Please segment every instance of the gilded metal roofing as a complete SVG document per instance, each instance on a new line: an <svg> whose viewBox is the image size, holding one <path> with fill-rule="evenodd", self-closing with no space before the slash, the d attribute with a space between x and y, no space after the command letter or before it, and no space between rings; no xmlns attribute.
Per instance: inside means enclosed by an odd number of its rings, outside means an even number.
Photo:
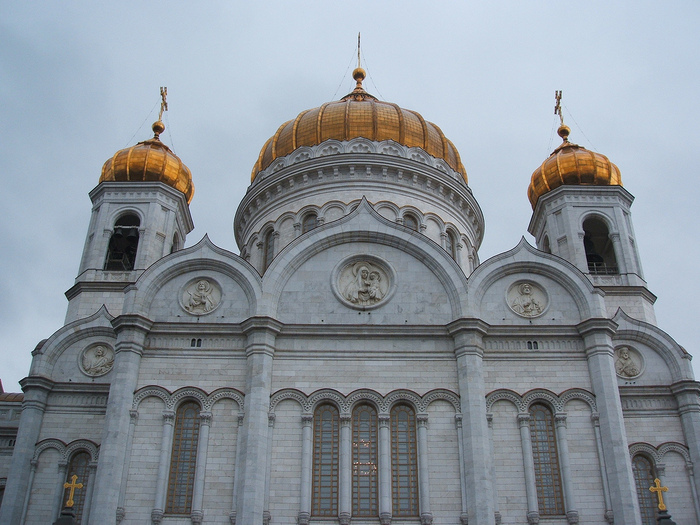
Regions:
<svg viewBox="0 0 700 525"><path fill-rule="evenodd" d="M599 186L622 185L620 169L604 155L586 149L567 140L570 130L567 126L563 125L557 130L563 141L532 175L531 182L528 188L528 197L533 208L541 196L562 185L588 185Z"/></svg>
<svg viewBox="0 0 700 525"><path fill-rule="evenodd" d="M362 88L362 81L365 77L364 69L358 67L353 73L353 77L357 82L356 89L338 101L330 102L316 108L304 111L295 118L281 125L273 136L266 142L252 171L251 180L254 180L258 173L266 168L277 158L284 157L300 147L317 145L329 139L347 141L361 136L373 141L392 140L407 147L419 147L434 157L443 159L467 181L467 175L456 147L435 124L428 122L417 112L404 109L395 104L378 100Z"/></svg>

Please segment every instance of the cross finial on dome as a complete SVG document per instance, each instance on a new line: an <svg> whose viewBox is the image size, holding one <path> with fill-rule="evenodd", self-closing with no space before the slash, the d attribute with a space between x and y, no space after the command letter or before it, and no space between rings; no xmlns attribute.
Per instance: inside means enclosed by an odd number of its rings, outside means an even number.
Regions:
<svg viewBox="0 0 700 525"><path fill-rule="evenodd" d="M554 111L555 115L558 115L560 119L560 126L557 131L558 135L562 138L564 142L568 142L568 137L570 133L570 128L564 124L561 106L562 90L555 90L555 98L556 102Z"/></svg>
<svg viewBox="0 0 700 525"><path fill-rule="evenodd" d="M160 87L161 103L158 120L152 125L152 129L154 132L154 138L159 140L159 135L165 130L165 126L162 120L163 113L168 110L167 100L167 87Z"/></svg>
<svg viewBox="0 0 700 525"><path fill-rule="evenodd" d="M361 66L361 35L358 31L358 40L357 51L358 61L357 68L353 72L353 77L356 81L355 91L359 90L363 90L362 83L366 76L366 72Z"/></svg>

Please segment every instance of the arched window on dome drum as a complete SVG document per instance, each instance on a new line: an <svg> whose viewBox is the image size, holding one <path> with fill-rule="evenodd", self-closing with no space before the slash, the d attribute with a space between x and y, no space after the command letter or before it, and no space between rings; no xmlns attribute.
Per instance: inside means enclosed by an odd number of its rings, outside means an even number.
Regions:
<svg viewBox="0 0 700 525"><path fill-rule="evenodd" d="M174 253L174 252L179 250L180 248L180 241L179 236L177 232L176 231L173 235L172 243L170 253Z"/></svg>
<svg viewBox="0 0 700 525"><path fill-rule="evenodd" d="M302 234L306 233L310 231L318 226L318 221L316 213L308 213L303 217L302 224Z"/></svg>
<svg viewBox="0 0 700 525"><path fill-rule="evenodd" d="M315 410L314 421L312 499L311 512L312 516L331 517L337 517L338 513L339 445L339 413L337 408L331 405L321 405Z"/></svg>
<svg viewBox="0 0 700 525"><path fill-rule="evenodd" d="M200 424L200 405L192 400L180 405L176 411L167 495L166 507L165 512L171 514L189 514L191 510L195 475L196 461Z"/></svg>
<svg viewBox="0 0 700 525"><path fill-rule="evenodd" d="M377 412L371 405L359 405L354 410L352 416L352 513L353 517L376 517L378 513L378 457L377 434Z"/></svg>
<svg viewBox="0 0 700 525"><path fill-rule="evenodd" d="M419 515L418 494L418 480L416 434L416 422L415 413L411 407L399 405L391 409L391 453L392 475L392 514L396 517L413 517Z"/></svg>
<svg viewBox="0 0 700 525"><path fill-rule="evenodd" d="M451 230L447 230L445 240L446 245L445 248L452 258L456 260L457 258L457 238L455 234Z"/></svg>
<svg viewBox="0 0 700 525"><path fill-rule="evenodd" d="M410 214L405 214L403 218L403 225L415 231L419 231L419 223L417 219L414 215Z"/></svg>
<svg viewBox="0 0 700 525"><path fill-rule="evenodd" d="M610 238L607 225L599 218L592 217L585 220L583 224L584 236L583 240L589 273L594 274L603 275L618 274L619 272L612 241Z"/></svg>
<svg viewBox="0 0 700 525"><path fill-rule="evenodd" d="M533 404L530 408L530 427L539 513L543 516L564 515L564 509L561 478L560 472L553 414L547 406L540 404Z"/></svg>
<svg viewBox="0 0 700 525"><path fill-rule="evenodd" d="M112 235L109 242L107 256L105 261L104 270L109 271L129 271L134 270L139 238L139 233L140 219L135 215L129 214L123 216L116 221L114 226Z"/></svg>
<svg viewBox="0 0 700 525"><path fill-rule="evenodd" d="M265 235L263 243L263 272L268 268L274 257L274 231L270 229Z"/></svg>
<svg viewBox="0 0 700 525"><path fill-rule="evenodd" d="M86 494L88 489L89 467L91 457L89 453L81 450L73 455L67 467L65 483L71 483L74 475L77 476L76 483L84 485L80 488L75 488L73 495L73 509L76 515L76 523L80 524L82 519ZM65 488L61 502L61 508L63 508L68 500L70 495L70 488Z"/></svg>
<svg viewBox="0 0 700 525"><path fill-rule="evenodd" d="M544 237L543 246L543 251L546 253L551 254L551 248L549 238L550 237L546 236Z"/></svg>
<svg viewBox="0 0 700 525"><path fill-rule="evenodd" d="M632 458L632 466L642 521L642 525L655 525L657 522L657 505L654 494L648 489L654 485L654 479L658 477L655 471L653 463L646 455L638 454Z"/></svg>

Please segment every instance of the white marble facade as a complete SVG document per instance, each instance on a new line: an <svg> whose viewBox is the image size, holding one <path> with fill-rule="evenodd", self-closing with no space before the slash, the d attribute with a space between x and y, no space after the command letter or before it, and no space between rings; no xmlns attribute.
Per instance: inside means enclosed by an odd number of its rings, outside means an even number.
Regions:
<svg viewBox="0 0 700 525"><path fill-rule="evenodd" d="M548 254L520 239L512 250L480 263L477 253L485 222L471 189L448 165L417 148L359 138L348 142L328 141L277 160L256 178L236 213L234 229L241 256L219 248L206 237L190 247L169 253L168 240L177 232L182 240L193 227L184 195L159 182L102 183L90 194L95 206L77 284L70 291L66 324L35 350L31 370L22 383L25 398L15 443L0 443L0 475L7 484L0 514L1 525L52 523L60 511L67 464L78 450L89 454L82 523L107 524L293 524L297 523L410 524L642 524L630 458L643 453L669 490L664 498L677 524L699 524L700 386L693 377L687 352L654 324L651 294L645 288L634 244L617 242L617 258L628 265L609 283L586 273L578 243L583 211L608 216L613 234L634 235L627 218L632 198L620 187L562 187L543 197L535 209L531 228L540 247L545 233L559 226L562 241ZM353 517L351 418L354 408L367 403L378 413L376 516ZM319 517L314 509L314 413L324 402L337 408L340 422L336 517ZM415 411L417 498L414 515L398 517L392 487L390 413L398 405ZM199 432L190 502L185 512L168 512L169 478L178 409L190 401L198 407ZM544 406L553 414L562 507L555 515L541 515L532 422L534 406ZM115 216L124 209L141 217L136 270L104 272L101 261ZM0 428L9 428L20 404L0 402ZM308 213L316 215L308 232L302 227ZM267 234L274 256L265 261ZM403 221L409 213L416 228Z"/></svg>

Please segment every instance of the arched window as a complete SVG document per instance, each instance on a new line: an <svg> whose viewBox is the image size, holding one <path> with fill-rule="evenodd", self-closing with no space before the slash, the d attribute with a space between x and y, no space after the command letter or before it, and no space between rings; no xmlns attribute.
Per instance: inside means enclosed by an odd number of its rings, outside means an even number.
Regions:
<svg viewBox="0 0 700 525"><path fill-rule="evenodd" d="M310 231L318 226L318 222L317 215L312 212L305 215L302 220L302 234L306 233Z"/></svg>
<svg viewBox="0 0 700 525"><path fill-rule="evenodd" d="M530 408L530 427L539 513L543 516L564 515L564 510L561 479L559 466L553 414L549 408L542 404L533 404Z"/></svg>
<svg viewBox="0 0 700 525"><path fill-rule="evenodd" d="M179 236L177 232L176 231L173 235L172 243L170 253L173 253L181 248L180 245L180 241Z"/></svg>
<svg viewBox="0 0 700 525"><path fill-rule="evenodd" d="M619 272L613 245L609 235L607 225L599 218L592 217L585 220L583 224L584 234L583 242L589 271L592 274L616 274Z"/></svg>
<svg viewBox="0 0 700 525"><path fill-rule="evenodd" d="M264 235L263 248L263 271L267 269L272 261L274 257L274 230L270 230Z"/></svg>
<svg viewBox="0 0 700 525"><path fill-rule="evenodd" d="M319 516L337 517L338 513L339 423L339 413L337 408L331 405L320 405L314 413L313 469L312 492L312 515Z"/></svg>
<svg viewBox="0 0 700 525"><path fill-rule="evenodd" d="M551 248L549 238L548 236L545 236L543 242L543 251L546 253L551 254Z"/></svg>
<svg viewBox="0 0 700 525"><path fill-rule="evenodd" d="M403 218L403 225L415 231L419 231L419 223L417 219L414 215L410 214L405 214Z"/></svg>
<svg viewBox="0 0 700 525"><path fill-rule="evenodd" d="M197 449L200 424L200 405L193 401L187 401L178 407L175 418L173 443L171 457L169 478L167 492L166 513L175 514L189 514L191 511L195 474Z"/></svg>
<svg viewBox="0 0 700 525"><path fill-rule="evenodd" d="M658 477L655 471L653 463L646 455L638 454L632 458L632 466L642 521L642 525L655 525L657 522L657 505L653 494L649 489L654 483L654 479Z"/></svg>
<svg viewBox="0 0 700 525"><path fill-rule="evenodd" d="M123 216L116 221L108 246L107 256L105 261L104 270L111 271L130 271L134 269L139 237L139 233L140 219L135 215L129 214Z"/></svg>
<svg viewBox="0 0 700 525"><path fill-rule="evenodd" d="M378 513L378 458L377 435L377 412L371 405L359 405L354 409L352 417L352 476L353 494L352 515L358 517L376 517Z"/></svg>
<svg viewBox="0 0 700 525"><path fill-rule="evenodd" d="M397 405L391 411L391 443L392 485L392 508L393 516L400 517L413 517L419 515L418 502L418 483L416 437L416 422L415 413L412 408L402 405Z"/></svg>
<svg viewBox="0 0 700 525"><path fill-rule="evenodd" d="M81 450L73 455L68 465L67 469L65 483L72 483L75 474L77 484L82 484L82 488L75 488L73 495L73 509L76 514L76 522L80 525L83 514L85 499L88 487L89 466L91 459L90 453ZM60 507L64 507L70 496L70 488L64 488L64 492Z"/></svg>
<svg viewBox="0 0 700 525"><path fill-rule="evenodd" d="M445 248L452 258L456 260L457 258L457 238L455 234L451 230L447 230L445 240L446 245Z"/></svg>

